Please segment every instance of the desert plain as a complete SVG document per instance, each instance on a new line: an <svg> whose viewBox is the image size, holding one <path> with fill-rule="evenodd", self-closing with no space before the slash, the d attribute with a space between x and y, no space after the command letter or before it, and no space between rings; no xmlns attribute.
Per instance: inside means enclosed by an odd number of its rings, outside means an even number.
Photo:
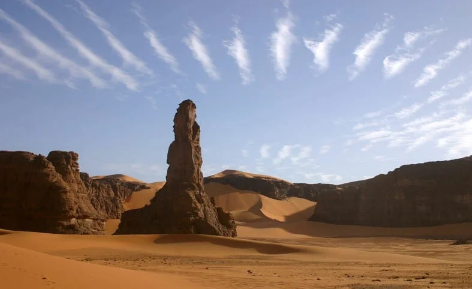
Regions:
<svg viewBox="0 0 472 289"><path fill-rule="evenodd" d="M423 227L397 228L338 225L307 221L316 209L316 203L304 199L293 197L282 200L275 200L252 191L239 190L228 185L210 183L205 185L206 194L214 197L217 204L232 213L237 223L238 238L198 235L112 235L118 226L119 220L107 220L107 235L62 235L42 233L0 230L0 288L116 288L299 288L472 288L472 245L451 245L452 241L470 236L472 223L465 223ZM126 210L140 208L147 204L164 182L148 184L149 188L134 193L125 203ZM112 177L129 180L133 178L123 175L116 175ZM252 176L242 172L228 171L221 174L237 173Z"/></svg>

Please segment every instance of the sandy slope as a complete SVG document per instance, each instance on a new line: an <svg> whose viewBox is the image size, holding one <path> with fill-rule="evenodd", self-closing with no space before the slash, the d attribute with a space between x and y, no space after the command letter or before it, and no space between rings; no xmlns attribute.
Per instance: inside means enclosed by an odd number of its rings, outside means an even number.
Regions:
<svg viewBox="0 0 472 289"><path fill-rule="evenodd" d="M316 203L297 198L291 198L281 201L271 199L250 191L244 191L216 183L210 183L204 187L208 194L214 196L218 205L233 212L238 222L238 238L230 238L196 235L146 235L94 236L60 235L0 230L0 288L84 288L88 289L109 288L223 288L227 289L256 288L406 288L472 288L471 261L472 246L449 246L450 240L433 240L472 237L472 223L457 224L423 228L375 228L326 224L306 221L316 207ZM164 182L150 184L151 188L135 193L125 205L127 210L145 206ZM119 220L108 220L107 230L112 233L119 224ZM222 173L242 173L226 171Z"/></svg>
<svg viewBox="0 0 472 289"><path fill-rule="evenodd" d="M72 289L93 288L112 288L116 289L141 288L156 288L156 284L159 284L159 288L205 288L192 283L178 276L167 274L146 272L99 265L76 261L49 255L5 244L0 242L0 287L5 289L16 288L68 288Z"/></svg>
<svg viewBox="0 0 472 289"><path fill-rule="evenodd" d="M236 170L226 170L219 173L209 176L210 178L214 177L215 178L222 177L230 175L239 175L243 176L247 178L255 178L253 177L261 178L272 179L281 180L285 182L290 183L290 182L281 179L276 177L258 174L254 174L240 171Z"/></svg>
<svg viewBox="0 0 472 289"><path fill-rule="evenodd" d="M94 179L117 179L128 182L135 182L144 183L144 182L126 175L120 174L112 174L114 175L100 176L95 176L91 178Z"/></svg>
<svg viewBox="0 0 472 289"><path fill-rule="evenodd" d="M272 199L251 191L238 190L230 186L217 183L210 183L205 185L205 190L207 194L214 197L217 205L233 213L236 220L242 222L248 222L274 220L283 222L290 221L290 222L307 220L313 213L316 203L301 198L291 197L284 200L278 200Z"/></svg>
<svg viewBox="0 0 472 289"><path fill-rule="evenodd" d="M381 282L386 286L400 286L374 288L401 288L413 283L423 289L432 282L440 288L468 288L472 281L466 247L449 246L443 241L428 241L414 242L410 240L373 238L361 239L328 239L324 238L294 239L284 242L279 239L272 239L264 233L258 237L265 237L268 241L249 240L197 235L155 235L99 236L58 235L38 233L0 231L0 279L3 288L183 288L366 288L374 282ZM366 287L352 287L356 284L366 284Z"/></svg>
<svg viewBox="0 0 472 289"><path fill-rule="evenodd" d="M130 199L124 204L125 210L128 210L140 208L150 203L150 201L154 196L156 192L164 186L165 182L157 182L153 183L147 184L150 188L133 193Z"/></svg>

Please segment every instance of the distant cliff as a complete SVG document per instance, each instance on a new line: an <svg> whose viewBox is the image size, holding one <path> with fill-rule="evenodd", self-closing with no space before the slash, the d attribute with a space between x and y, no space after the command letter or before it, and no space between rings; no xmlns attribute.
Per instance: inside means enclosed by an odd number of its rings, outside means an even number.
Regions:
<svg viewBox="0 0 472 289"><path fill-rule="evenodd" d="M387 174L379 175L371 179L340 185L292 183L274 178L263 176L233 173L223 173L205 178L205 183L216 182L229 185L242 190L251 190L272 198L281 199L292 196L304 198L317 202L314 214L309 220L337 224L402 227L428 226L472 221L472 156L461 159L402 166Z"/></svg>
<svg viewBox="0 0 472 289"><path fill-rule="evenodd" d="M370 226L410 227L419 226L428 226L453 223L472 222L472 156L460 159L402 166L387 174L383 174L365 181L363 185L351 190L342 189L335 193L318 195L318 203L314 213L310 220L338 224L350 224Z"/></svg>

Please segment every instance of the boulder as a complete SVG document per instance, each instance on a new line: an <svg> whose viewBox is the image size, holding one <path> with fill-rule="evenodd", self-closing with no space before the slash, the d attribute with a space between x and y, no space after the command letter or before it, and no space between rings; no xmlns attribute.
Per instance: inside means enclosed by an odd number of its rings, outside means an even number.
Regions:
<svg viewBox="0 0 472 289"><path fill-rule="evenodd" d="M170 145L167 157L168 168L165 186L156 193L150 204L140 209L132 210L123 213L119 227L115 234L203 234L235 237L236 233L236 225L234 219L230 213L216 207L204 190L202 171L201 173L202 160L200 142L200 127L196 121L196 106L190 99L181 103L174 118L174 131L175 139Z"/></svg>

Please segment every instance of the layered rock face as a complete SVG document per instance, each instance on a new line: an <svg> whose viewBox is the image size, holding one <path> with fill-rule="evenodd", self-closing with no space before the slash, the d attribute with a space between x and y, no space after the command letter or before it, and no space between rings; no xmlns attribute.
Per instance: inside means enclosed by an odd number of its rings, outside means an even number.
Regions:
<svg viewBox="0 0 472 289"><path fill-rule="evenodd" d="M204 234L236 237L236 225L232 215L221 208L217 208L208 195L204 192L203 178L201 170L202 162L200 142L200 128L196 120L196 105L190 100L186 100L180 104L174 119L174 129L175 139L170 145L167 157L168 168L166 182L163 188L157 192L150 204L140 209L127 211L122 215L120 224L116 234Z"/></svg>
<svg viewBox="0 0 472 289"><path fill-rule="evenodd" d="M323 194L319 196L318 203L311 220L339 224L347 224L373 226L405 227L428 226L472 221L472 156L461 159L403 166L385 175L380 175L365 181L361 186L344 188L335 194Z"/></svg>
<svg viewBox="0 0 472 289"><path fill-rule="evenodd" d="M95 179L91 179L87 173L80 172L80 177L87 190L90 201L96 210L105 215L109 219L119 219L124 209L123 203L131 196L133 192L139 191L150 188L144 184L135 182L127 182L117 179L109 178Z"/></svg>
<svg viewBox="0 0 472 289"><path fill-rule="evenodd" d="M336 192L338 186L329 184L316 184L292 183L282 180L274 178L256 175L249 178L240 174L231 174L220 177L211 176L204 179L204 184L215 182L231 186L240 190L247 190L256 192L268 197L279 200L282 200L288 197L298 197L307 199L316 202L320 194L327 192Z"/></svg>
<svg viewBox="0 0 472 289"><path fill-rule="evenodd" d="M69 234L100 234L104 232L105 216L99 213L90 202L87 190L81 180L77 161L79 156L73 152L51 151L47 157L27 152L12 152L0 151L0 228L7 229Z"/></svg>
<svg viewBox="0 0 472 289"><path fill-rule="evenodd" d="M403 166L385 175L380 175L372 179L349 183L340 185L291 183L273 178L253 177L249 178L242 175L227 175L220 177L205 177L205 183L216 182L229 185L242 190L251 190L272 198L279 199L294 196L317 202L314 214L309 220L337 224L373 226L405 227L426 226L465 222L472 222L472 156L462 159Z"/></svg>
<svg viewBox="0 0 472 289"><path fill-rule="evenodd" d="M220 183L225 185L229 185L237 189L254 191L271 198L280 200L286 198L288 192L293 186L293 184L286 181L268 177L260 176L256 176L249 178L243 175L237 174L229 174L222 177L217 177L211 176L204 179L205 184L209 183L214 182Z"/></svg>

